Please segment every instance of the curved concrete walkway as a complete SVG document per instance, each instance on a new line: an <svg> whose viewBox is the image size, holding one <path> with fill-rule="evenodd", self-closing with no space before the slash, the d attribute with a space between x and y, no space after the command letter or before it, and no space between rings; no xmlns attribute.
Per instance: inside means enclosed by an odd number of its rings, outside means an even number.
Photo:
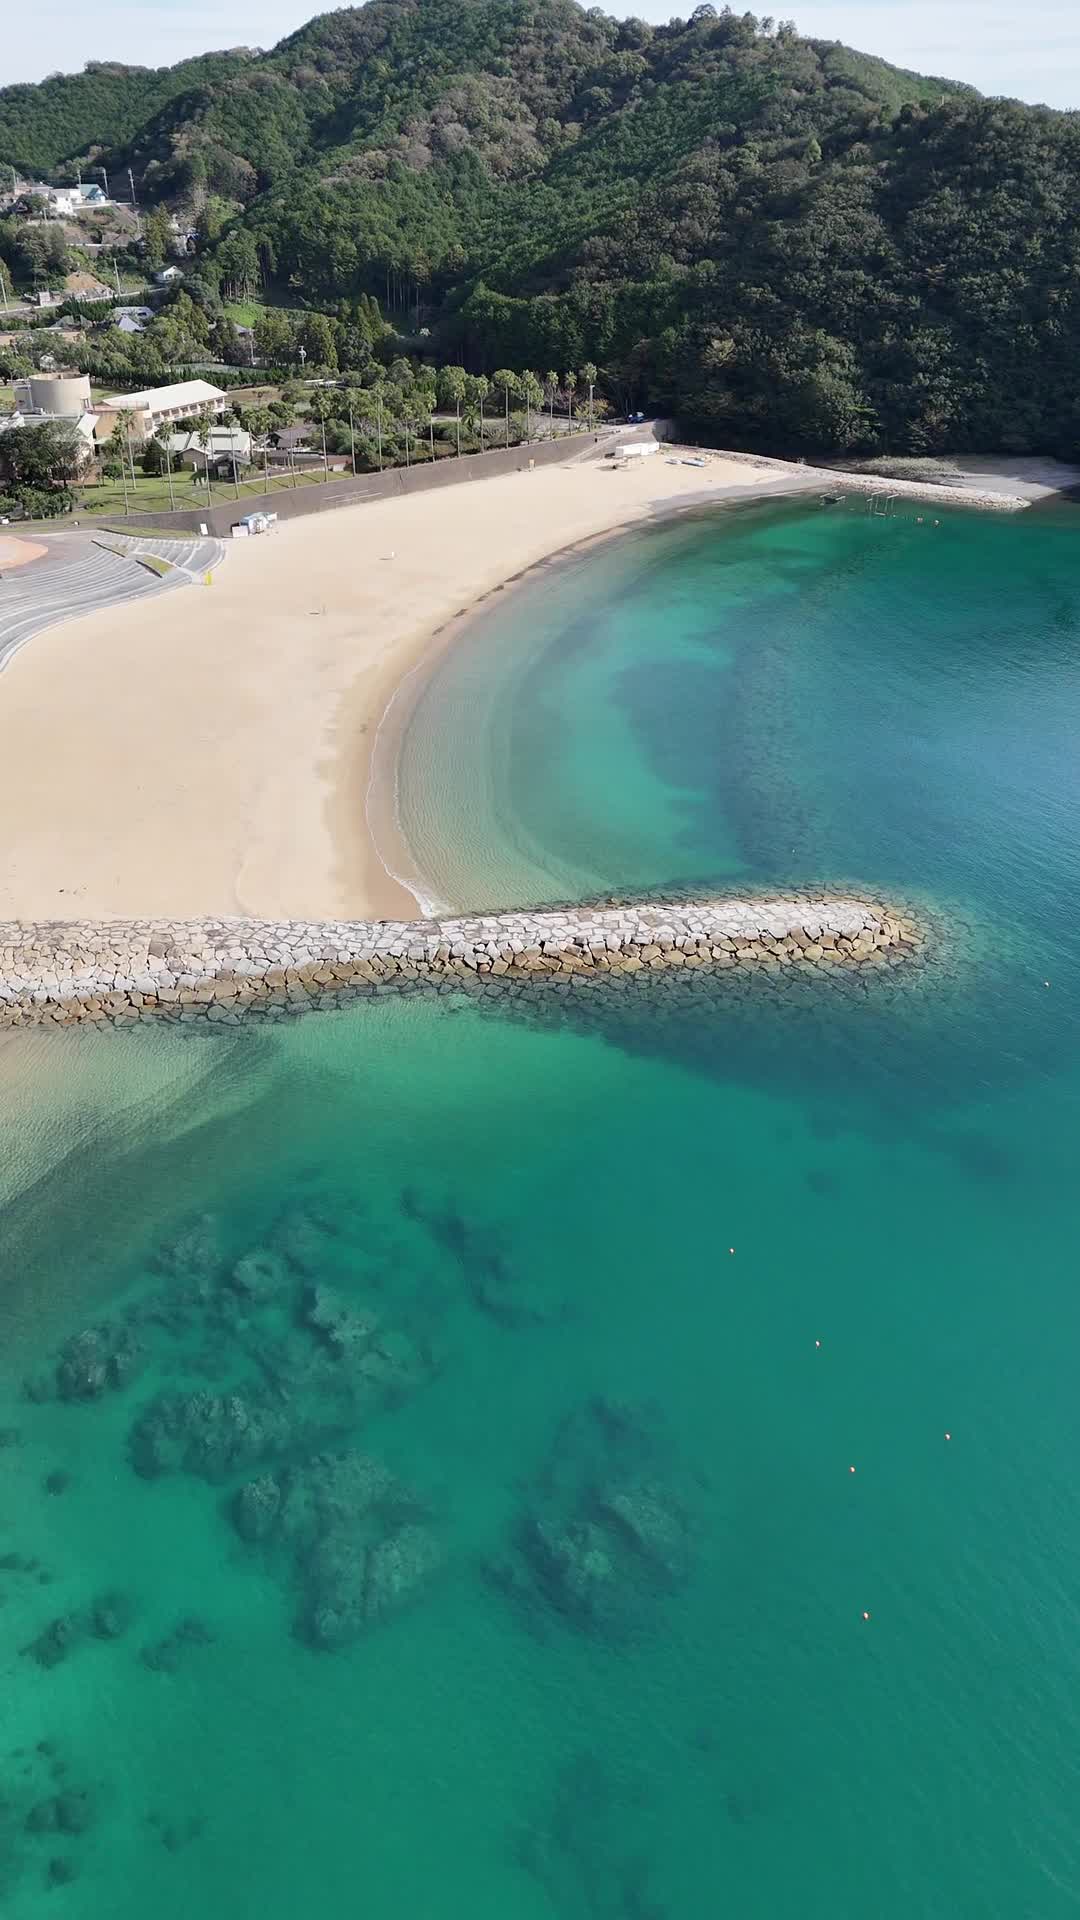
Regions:
<svg viewBox="0 0 1080 1920"><path fill-rule="evenodd" d="M189 539L175 540L70 531L59 534L34 534L34 543L46 547L46 554L7 574L0 573L0 672L29 640L40 632L85 613L191 583L216 567L224 556L224 546L217 540ZM152 555L170 561L170 572L160 577L139 562L138 555Z"/></svg>

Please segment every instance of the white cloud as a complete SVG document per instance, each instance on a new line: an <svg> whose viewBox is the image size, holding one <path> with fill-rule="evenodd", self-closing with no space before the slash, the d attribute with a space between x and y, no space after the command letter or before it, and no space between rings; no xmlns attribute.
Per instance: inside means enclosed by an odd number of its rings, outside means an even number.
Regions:
<svg viewBox="0 0 1080 1920"><path fill-rule="evenodd" d="M838 40L912 69L971 83L983 91L1080 110L1080 15L1073 0L1036 0L1024 11L1001 0L954 0L947 6L929 0L775 0L777 17L793 16L803 33ZM198 52L241 44L271 45L319 10L318 0L268 0L256 8L231 0L214 7L188 5L185 0L132 0L131 4L86 5L86 0L43 0L39 6L19 5L5 22L0 61L2 81L37 80L54 69L79 70L87 59L113 59L146 65L168 64ZM693 0L680 5L649 0L606 0L606 10L660 19L692 12Z"/></svg>

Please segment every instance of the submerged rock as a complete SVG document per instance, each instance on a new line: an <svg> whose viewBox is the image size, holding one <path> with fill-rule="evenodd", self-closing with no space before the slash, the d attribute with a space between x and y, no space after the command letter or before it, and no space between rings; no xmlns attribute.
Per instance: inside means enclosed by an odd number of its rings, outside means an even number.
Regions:
<svg viewBox="0 0 1080 1920"><path fill-rule="evenodd" d="M368 1308L351 1304L332 1289L320 1283L314 1283L305 1290L302 1313L305 1324L318 1334L335 1353L353 1355L366 1352L380 1326L378 1316Z"/></svg>
<svg viewBox="0 0 1080 1920"><path fill-rule="evenodd" d="M251 1544L268 1539L276 1527L280 1513L282 1494L278 1482L270 1473L241 1487L236 1493L233 1504L233 1517L236 1528L242 1539Z"/></svg>
<svg viewBox="0 0 1080 1920"><path fill-rule="evenodd" d="M569 1307L564 1297L550 1291L548 1284L529 1279L513 1261L502 1237L490 1227L468 1219L451 1203L437 1205L426 1203L414 1188L404 1189L399 1204L406 1218L424 1227L441 1250L459 1263L469 1292L477 1308L510 1330L565 1319Z"/></svg>
<svg viewBox="0 0 1080 1920"><path fill-rule="evenodd" d="M27 1816L25 1824L27 1831L33 1833L60 1832L70 1835L78 1835L87 1831L95 1822L96 1810L93 1796L89 1789L67 1789L34 1805Z"/></svg>
<svg viewBox="0 0 1080 1920"><path fill-rule="evenodd" d="M686 1577L691 1559L686 1509L671 1483L664 1440L651 1413L598 1399L577 1410L562 1425L518 1519L509 1557L489 1568L490 1577L516 1602L540 1600L577 1626L616 1637L632 1632L645 1623L663 1595L674 1591Z"/></svg>
<svg viewBox="0 0 1080 1920"><path fill-rule="evenodd" d="M30 1645L22 1651L46 1669L53 1668L66 1659L79 1641L80 1629L78 1620L71 1615L55 1618Z"/></svg>
<svg viewBox="0 0 1080 1920"><path fill-rule="evenodd" d="M366 1629L378 1624L417 1600L441 1562L441 1551L434 1537L422 1525L407 1523L372 1546L351 1536L341 1533L328 1536L314 1555L306 1576L307 1597L297 1623L302 1636L317 1649L336 1650L354 1641Z"/></svg>
<svg viewBox="0 0 1080 1920"><path fill-rule="evenodd" d="M213 1282L220 1275L224 1262L224 1256L220 1224L212 1214L203 1214L159 1247L154 1262L158 1270L176 1280L201 1283Z"/></svg>
<svg viewBox="0 0 1080 1920"><path fill-rule="evenodd" d="M161 1394L144 1409L131 1432L130 1447L131 1464L140 1475L149 1478L182 1470L215 1482L290 1447L297 1439L285 1408L273 1403L265 1390L255 1387L221 1395L198 1391L188 1394Z"/></svg>
<svg viewBox="0 0 1080 1920"><path fill-rule="evenodd" d="M237 1294L252 1304L261 1305L280 1298L287 1293L292 1284L283 1256L269 1249L256 1248L242 1257L232 1269L228 1282L229 1287Z"/></svg>
<svg viewBox="0 0 1080 1920"><path fill-rule="evenodd" d="M61 1399L69 1401L85 1401L98 1399L108 1392L122 1390L135 1378L143 1362L142 1350L128 1329L106 1326L84 1329L66 1343L61 1350L55 1376L56 1391Z"/></svg>
<svg viewBox="0 0 1080 1920"><path fill-rule="evenodd" d="M686 1575L688 1563L688 1538L685 1514L669 1488L647 1482L634 1482L601 1490L597 1500L598 1514L602 1522L613 1521L625 1534L631 1547L674 1584Z"/></svg>
<svg viewBox="0 0 1080 1920"><path fill-rule="evenodd" d="M88 1620L89 1631L97 1638L114 1639L122 1637L128 1630L134 1617L134 1605L124 1593L110 1592L99 1597L91 1607Z"/></svg>
<svg viewBox="0 0 1080 1920"><path fill-rule="evenodd" d="M417 1598L441 1563L441 1551L434 1537L424 1528L415 1524L405 1524L368 1553L364 1594L365 1621L372 1624L400 1610Z"/></svg>
<svg viewBox="0 0 1080 1920"><path fill-rule="evenodd" d="M302 1465L254 1479L239 1489L232 1502L233 1522L242 1539L272 1550L299 1593L296 1632L312 1646L326 1650L340 1648L409 1603L426 1586L442 1555L434 1536L420 1523L421 1509L415 1497L382 1462L357 1450L318 1454Z"/></svg>
<svg viewBox="0 0 1080 1920"><path fill-rule="evenodd" d="M156 1672L174 1673L191 1650L213 1644L216 1638L212 1629L195 1615L183 1616L169 1634L143 1648L141 1656L144 1665Z"/></svg>

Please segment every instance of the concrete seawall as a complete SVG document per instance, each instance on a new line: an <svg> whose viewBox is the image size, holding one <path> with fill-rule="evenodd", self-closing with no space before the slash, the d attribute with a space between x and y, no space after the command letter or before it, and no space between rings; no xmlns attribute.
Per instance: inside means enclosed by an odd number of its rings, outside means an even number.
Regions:
<svg viewBox="0 0 1080 1920"><path fill-rule="evenodd" d="M273 922L239 918L175 921L0 923L0 1027L42 1022L109 1024L157 1020L235 1024L255 1014L278 1019L304 1010L342 1005L360 995L437 985L508 993L543 982L564 993L619 976L687 969L739 977L813 971L824 977L903 964L920 946L919 930L901 911L851 896L805 894L499 914L414 922Z"/></svg>

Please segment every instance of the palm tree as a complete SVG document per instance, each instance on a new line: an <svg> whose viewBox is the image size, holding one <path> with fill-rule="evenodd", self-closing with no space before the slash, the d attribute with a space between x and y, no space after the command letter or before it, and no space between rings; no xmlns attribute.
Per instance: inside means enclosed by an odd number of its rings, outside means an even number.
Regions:
<svg viewBox="0 0 1080 1920"><path fill-rule="evenodd" d="M485 437L484 404L490 392L490 384L486 376L481 374L474 378L474 390L479 408L480 432L480 441L481 451L485 451Z"/></svg>
<svg viewBox="0 0 1080 1920"><path fill-rule="evenodd" d="M568 417L568 431L572 430L572 420L573 398L577 383L577 376L575 372L569 370L564 377L564 385L567 396Z"/></svg>
<svg viewBox="0 0 1080 1920"><path fill-rule="evenodd" d="M328 479L328 460L326 436L326 425L335 415L335 404L329 393L324 389L317 389L309 403L309 411L312 418L320 425L321 431L324 468L324 484Z"/></svg>
<svg viewBox="0 0 1080 1920"><path fill-rule="evenodd" d="M378 470L383 471L383 435L386 411L381 389L377 387L366 392L363 397L369 418L373 420L376 427Z"/></svg>
<svg viewBox="0 0 1080 1920"><path fill-rule="evenodd" d="M461 458L461 428L462 406L466 398L468 377L461 366L447 366L440 369L438 379L440 400L442 405L454 407L456 420L456 445L457 457Z"/></svg>
<svg viewBox="0 0 1080 1920"><path fill-rule="evenodd" d="M164 433L155 438L155 445L164 462L168 485L170 504L170 512L175 510L175 498L171 462L170 435L167 428Z"/></svg>
<svg viewBox="0 0 1080 1920"><path fill-rule="evenodd" d="M195 415L191 424L192 437L203 453L204 461L204 477L206 482L208 504L212 499L212 490L209 474L209 456L216 419L213 409L203 408Z"/></svg>
<svg viewBox="0 0 1080 1920"><path fill-rule="evenodd" d="M517 375L511 370L503 368L496 371L493 376L493 386L504 394L505 410L505 444L509 448L510 440L510 395L517 392L518 386Z"/></svg>
<svg viewBox="0 0 1080 1920"><path fill-rule="evenodd" d="M270 488L268 462L268 443L273 421L272 415L266 406L242 409L240 416L240 424L250 437L253 447L263 453L264 489L269 494Z"/></svg>
<svg viewBox="0 0 1080 1920"><path fill-rule="evenodd" d="M433 464L435 459L433 414L436 406L437 391L436 380L430 371L424 370L416 380L412 389L413 417L419 433L427 432L429 443L429 454Z"/></svg>
<svg viewBox="0 0 1080 1920"><path fill-rule="evenodd" d="M581 370L581 376L588 388L588 418L589 430L593 431L593 409L594 391L598 373L597 366L591 362L585 362Z"/></svg>
<svg viewBox="0 0 1080 1920"><path fill-rule="evenodd" d="M536 374L527 370L521 377L520 385L526 408L526 439L531 442L531 415L533 408L541 408L544 398L544 389Z"/></svg>
<svg viewBox="0 0 1080 1920"><path fill-rule="evenodd" d="M125 515L129 512L127 485L127 472L124 468L124 457L126 453L133 491L137 492L137 487L131 440L131 432L137 417L135 410L128 408L122 408L117 411L115 431L119 439L119 447L122 470L124 474Z"/></svg>
<svg viewBox="0 0 1080 1920"><path fill-rule="evenodd" d="M355 413L362 397L358 391L350 387L346 392L346 400L348 411L350 434L351 464L353 477L356 477L355 418Z"/></svg>
<svg viewBox="0 0 1080 1920"><path fill-rule="evenodd" d="M554 424L554 403L559 391L560 382L558 372L550 369L545 375L543 384L545 397L549 405L550 430L553 436Z"/></svg>

